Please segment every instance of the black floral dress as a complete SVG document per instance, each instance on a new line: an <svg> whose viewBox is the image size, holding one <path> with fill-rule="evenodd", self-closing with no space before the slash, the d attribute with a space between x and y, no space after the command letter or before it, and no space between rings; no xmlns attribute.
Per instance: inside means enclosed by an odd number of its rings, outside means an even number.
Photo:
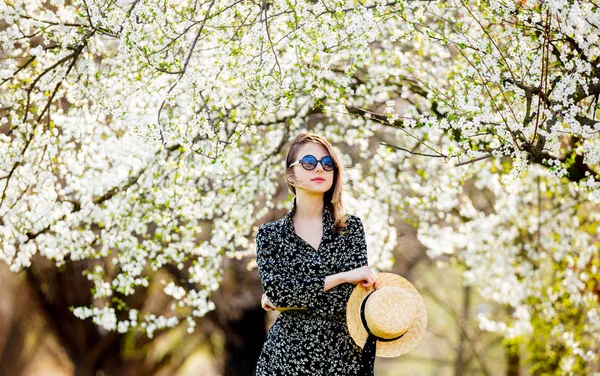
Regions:
<svg viewBox="0 0 600 376"><path fill-rule="evenodd" d="M358 375L362 350L351 338L346 323L346 305L355 285L348 283L343 283L327 291L323 291L326 276L358 268L367 265L367 251L364 229L359 217L348 214L344 233L340 235L333 231L333 214L327 207L323 211L323 234L321 242L317 250L295 232L292 216L296 208L296 201L294 197L294 206L283 218L261 225L256 236L258 269L264 291L272 303L278 307L305 307L307 310L288 310L280 313L268 333L257 364L256 376L275 375Z"/></svg>

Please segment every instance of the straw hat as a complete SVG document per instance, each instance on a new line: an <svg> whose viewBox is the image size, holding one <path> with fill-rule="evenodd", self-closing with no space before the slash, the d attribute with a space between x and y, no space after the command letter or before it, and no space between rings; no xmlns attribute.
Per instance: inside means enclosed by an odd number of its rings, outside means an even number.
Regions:
<svg viewBox="0 0 600 376"><path fill-rule="evenodd" d="M364 288L361 284L357 284L352 293L347 304L347 324L349 332L355 343L363 349L363 359L365 363L370 363L371 370L376 355L382 357L395 357L407 353L417 346L422 338L427 326L427 312L423 298L411 283L401 276L391 273L377 273L377 289L371 288Z"/></svg>

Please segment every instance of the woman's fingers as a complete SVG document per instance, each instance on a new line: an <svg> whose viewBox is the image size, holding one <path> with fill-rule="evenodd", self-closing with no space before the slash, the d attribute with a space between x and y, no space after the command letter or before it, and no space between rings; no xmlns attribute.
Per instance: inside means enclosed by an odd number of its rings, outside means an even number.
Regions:
<svg viewBox="0 0 600 376"><path fill-rule="evenodd" d="M265 302L261 304L262 308L267 311L271 311L275 309L269 305Z"/></svg>
<svg viewBox="0 0 600 376"><path fill-rule="evenodd" d="M375 273L371 272L373 279L373 288L375 288L376 290L377 286L377 275L376 277Z"/></svg>
<svg viewBox="0 0 600 376"><path fill-rule="evenodd" d="M366 288L370 286L371 284L371 280L370 282L369 277L366 277L361 283L362 286Z"/></svg>
<svg viewBox="0 0 600 376"><path fill-rule="evenodd" d="M268 308L265 301L266 294L263 293L262 297L261 295L261 306L263 309L268 311Z"/></svg>
<svg viewBox="0 0 600 376"><path fill-rule="evenodd" d="M373 288L375 288L376 290L377 286L377 278L375 274L373 273L371 273L373 277L373 285L372 283Z"/></svg>
<svg viewBox="0 0 600 376"><path fill-rule="evenodd" d="M270 301L266 295L264 292L261 298L261 305L264 310L269 311L275 310L276 308Z"/></svg>
<svg viewBox="0 0 600 376"><path fill-rule="evenodd" d="M361 283L363 287L367 288L372 286L372 287L376 289L377 283L377 279L374 273L373 273L369 270L363 281Z"/></svg>

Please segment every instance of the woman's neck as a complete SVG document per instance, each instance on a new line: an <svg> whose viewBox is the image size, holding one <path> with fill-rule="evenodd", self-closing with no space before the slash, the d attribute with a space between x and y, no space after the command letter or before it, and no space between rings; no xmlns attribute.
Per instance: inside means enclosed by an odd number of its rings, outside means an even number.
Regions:
<svg viewBox="0 0 600 376"><path fill-rule="evenodd" d="M311 194L307 194L299 190L298 189L296 197L296 205L295 216L297 219L310 220L320 220L322 219L324 203L322 194L313 195Z"/></svg>

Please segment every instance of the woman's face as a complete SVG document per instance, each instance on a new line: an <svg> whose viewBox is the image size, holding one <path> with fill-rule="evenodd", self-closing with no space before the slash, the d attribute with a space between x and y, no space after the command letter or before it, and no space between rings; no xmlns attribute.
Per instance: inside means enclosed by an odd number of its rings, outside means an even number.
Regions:
<svg viewBox="0 0 600 376"><path fill-rule="evenodd" d="M303 189L309 192L320 193L325 193L332 187L334 178L334 170L330 171L324 170L320 161L313 170L306 170L301 163L295 164L292 168L293 173L296 178L304 187L297 187L297 189ZM326 156L330 156L327 150L323 145L310 142L300 146L295 161L302 159L305 155L312 155L319 161Z"/></svg>

